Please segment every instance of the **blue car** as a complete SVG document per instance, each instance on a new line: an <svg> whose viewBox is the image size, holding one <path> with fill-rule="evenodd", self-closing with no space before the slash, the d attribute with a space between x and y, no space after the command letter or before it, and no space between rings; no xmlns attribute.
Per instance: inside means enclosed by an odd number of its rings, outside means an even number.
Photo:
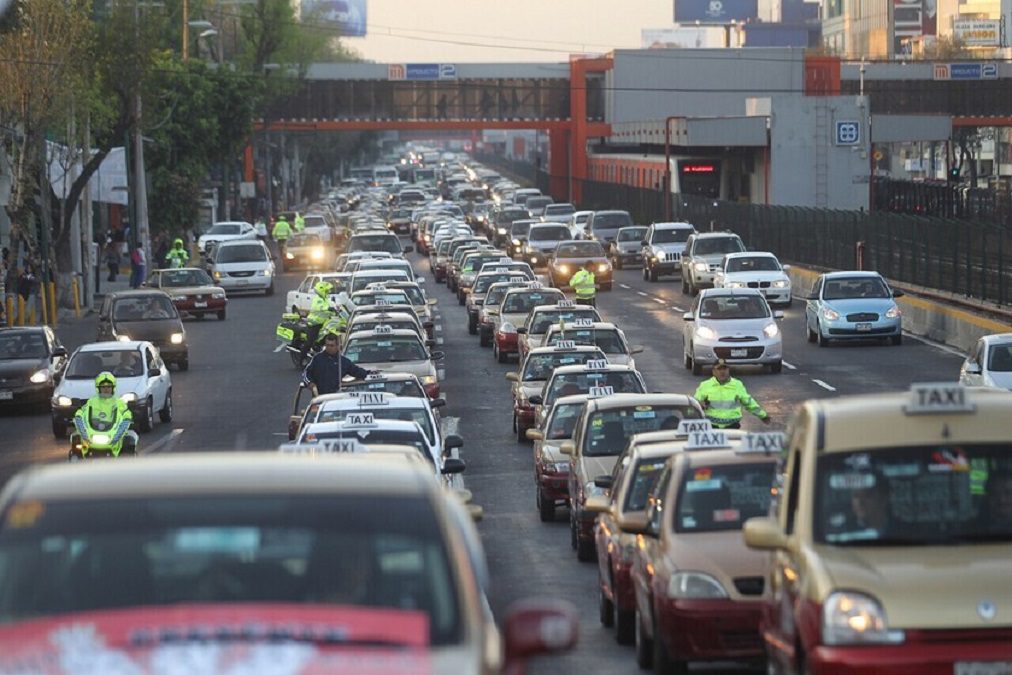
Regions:
<svg viewBox="0 0 1012 675"><path fill-rule="evenodd" d="M808 342L817 342L820 347L825 347L832 340L870 339L874 338L887 339L894 345L900 345L902 341L902 312L893 299L903 295L902 291L892 290L878 272L842 271L824 274L820 276L807 299L806 314L806 325Z"/></svg>

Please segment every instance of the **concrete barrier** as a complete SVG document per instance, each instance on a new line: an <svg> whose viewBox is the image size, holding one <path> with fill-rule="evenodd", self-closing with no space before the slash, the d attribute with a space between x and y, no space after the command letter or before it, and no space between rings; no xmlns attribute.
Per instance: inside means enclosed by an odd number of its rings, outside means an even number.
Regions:
<svg viewBox="0 0 1012 675"><path fill-rule="evenodd" d="M896 300L903 313L903 327L906 332L949 345L967 353L980 337L988 334L1012 332L1012 315L1006 311L981 304L975 309L972 302L960 301L961 306L945 302L935 297L928 297L915 287L889 281L892 287L903 291L907 294ZM808 268L791 265L789 272L795 297L804 301L822 272Z"/></svg>

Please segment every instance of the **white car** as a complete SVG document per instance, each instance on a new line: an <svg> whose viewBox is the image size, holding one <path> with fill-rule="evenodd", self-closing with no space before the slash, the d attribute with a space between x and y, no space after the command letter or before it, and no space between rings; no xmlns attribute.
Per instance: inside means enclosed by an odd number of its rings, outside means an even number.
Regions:
<svg viewBox="0 0 1012 675"><path fill-rule="evenodd" d="M586 232L586 225L593 211L587 210L581 210L572 214L572 220L568 223L571 230L573 239L584 239L588 238Z"/></svg>
<svg viewBox="0 0 1012 675"><path fill-rule="evenodd" d="M411 281L410 276L402 269L382 269L356 270L352 276L350 284L350 292L352 293L367 289L372 284L382 284L386 282L407 281Z"/></svg>
<svg viewBox="0 0 1012 675"><path fill-rule="evenodd" d="M782 334L777 321L783 317L782 311L773 312L759 289L704 289L696 299L691 310L683 315L683 360L685 367L697 375L702 374L704 366L711 366L721 358L731 365L767 365L772 373L780 373L782 369Z"/></svg>
<svg viewBox="0 0 1012 675"><path fill-rule="evenodd" d="M54 436L63 439L72 424L74 414L88 399L96 395L95 379L102 372L111 372L116 378L115 394L126 402L132 413L135 427L144 433L152 429L156 412L161 421L167 423L172 420L173 413L171 376L156 347L148 341L108 341L82 345L72 354L63 376L52 395L52 425Z"/></svg>
<svg viewBox="0 0 1012 675"><path fill-rule="evenodd" d="M285 307L293 313L306 314L310 311L313 299L316 294L314 286L322 280L332 284L333 290L329 297L332 303L336 303L338 295L343 292L348 292L349 283L351 275L344 273L314 273L306 276L298 288L287 293Z"/></svg>
<svg viewBox="0 0 1012 675"><path fill-rule="evenodd" d="M413 330L392 330L388 327L378 326L372 331L348 334L343 351L344 356L360 367L370 370L404 372L416 375L422 383L428 396L432 398L438 398L440 388L438 372L434 362L443 359L444 353L437 351L430 354L423 341Z"/></svg>
<svg viewBox="0 0 1012 675"><path fill-rule="evenodd" d="M256 240L239 240L220 243L213 251L208 271L215 283L227 291L262 291L268 296L273 295L275 268L272 255L263 242Z"/></svg>
<svg viewBox="0 0 1012 675"><path fill-rule="evenodd" d="M714 276L714 287L719 288L739 289L748 288L758 289L770 304L776 304L788 307L792 306L792 288L791 281L787 273L791 267L781 265L776 256L766 252L746 252L727 254Z"/></svg>
<svg viewBox="0 0 1012 675"><path fill-rule="evenodd" d="M1012 390L1012 333L1003 333L984 336L979 339L972 349L961 367L959 382L967 386L980 386Z"/></svg>
<svg viewBox="0 0 1012 675"><path fill-rule="evenodd" d="M226 241L243 240L254 240L258 238L256 226L244 221L217 222L205 233L198 238L198 248L203 253L207 253L209 247Z"/></svg>

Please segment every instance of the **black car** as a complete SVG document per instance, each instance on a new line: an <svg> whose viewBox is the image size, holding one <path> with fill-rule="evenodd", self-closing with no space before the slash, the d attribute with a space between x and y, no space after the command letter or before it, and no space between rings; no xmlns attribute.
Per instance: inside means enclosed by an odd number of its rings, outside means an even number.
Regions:
<svg viewBox="0 0 1012 675"><path fill-rule="evenodd" d="M35 327L0 328L0 405L41 404L48 407L55 384L61 377L67 362L67 351L48 326Z"/></svg>
<svg viewBox="0 0 1012 675"><path fill-rule="evenodd" d="M113 293L106 297L100 310L97 341L118 340L127 341L132 340L149 341L157 347L165 364L175 363L183 372L188 369L188 348L185 331L179 314L170 297L162 291L152 290L132 290Z"/></svg>

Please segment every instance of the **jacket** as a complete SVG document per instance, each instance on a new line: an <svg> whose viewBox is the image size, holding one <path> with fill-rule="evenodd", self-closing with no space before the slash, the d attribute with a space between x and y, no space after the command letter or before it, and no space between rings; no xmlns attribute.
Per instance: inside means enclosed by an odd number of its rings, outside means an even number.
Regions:
<svg viewBox="0 0 1012 675"><path fill-rule="evenodd" d="M278 241L283 241L290 237L291 233L291 225L283 218L279 218L274 225L272 232L272 237Z"/></svg>
<svg viewBox="0 0 1012 675"><path fill-rule="evenodd" d="M313 297L307 320L309 324L316 325L322 325L330 319L334 312L328 300L317 294Z"/></svg>
<svg viewBox="0 0 1012 675"><path fill-rule="evenodd" d="M579 298L593 298L596 294L596 282L595 275L590 271L581 268L570 278L570 284Z"/></svg>
<svg viewBox="0 0 1012 675"><path fill-rule="evenodd" d="M340 354L330 355L324 351L315 355L307 366L303 373L303 383L308 384L315 384L319 395L339 392L342 379L346 374L359 379L364 379L370 372L356 365L344 356Z"/></svg>
<svg viewBox="0 0 1012 675"><path fill-rule="evenodd" d="M700 383L695 393L695 397L704 408L708 417L715 426L725 426L740 422L742 415L743 406L751 413L760 419L765 419L768 415L762 408L749 394L741 381L733 378L722 384L714 376Z"/></svg>
<svg viewBox="0 0 1012 675"><path fill-rule="evenodd" d="M89 399L76 411L73 422L77 431L83 435L88 428L95 429L102 427L107 427L102 431L108 431L115 438L121 437L128 430L132 420L132 414L126 402L118 397L103 398L98 395ZM107 426L118 420L115 427Z"/></svg>
<svg viewBox="0 0 1012 675"><path fill-rule="evenodd" d="M173 247L166 256L166 261L170 268L184 268L189 261L189 253L183 248L177 248Z"/></svg>

